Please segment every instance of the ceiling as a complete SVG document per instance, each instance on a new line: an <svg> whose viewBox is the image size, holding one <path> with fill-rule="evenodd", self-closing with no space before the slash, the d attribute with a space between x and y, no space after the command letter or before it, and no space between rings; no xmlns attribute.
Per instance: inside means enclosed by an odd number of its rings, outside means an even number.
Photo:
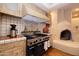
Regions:
<svg viewBox="0 0 79 59"><path fill-rule="evenodd" d="M60 8L67 9L67 8L71 9L72 13L72 17L79 17L79 3L73 3L75 4L71 3L34 3L34 5L35 5L41 9L46 12L49 12L51 10ZM39 18L28 15L29 16L23 17L23 19L27 19L31 21L37 22L48 22L44 20ZM77 11L76 9L77 7ZM38 19L39 19L39 20L38 21ZM40 21L40 20L41 20L42 21Z"/></svg>
<svg viewBox="0 0 79 59"><path fill-rule="evenodd" d="M35 5L46 12L50 12L48 11L55 9L62 8L67 9L65 8L70 8L72 12L72 17L79 17L79 7L79 3L34 3L34 5ZM77 9L78 9L78 10L74 10Z"/></svg>
<svg viewBox="0 0 79 59"><path fill-rule="evenodd" d="M35 5L41 9L47 12L53 9L55 9L63 7L69 4L67 3L34 3L34 5Z"/></svg>

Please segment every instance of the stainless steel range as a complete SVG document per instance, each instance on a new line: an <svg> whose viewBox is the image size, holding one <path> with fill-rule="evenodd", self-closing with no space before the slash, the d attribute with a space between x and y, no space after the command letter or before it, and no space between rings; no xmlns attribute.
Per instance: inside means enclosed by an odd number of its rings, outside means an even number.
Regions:
<svg viewBox="0 0 79 59"><path fill-rule="evenodd" d="M44 42L49 40L49 36L43 36L45 37L41 36L38 36L40 37L36 37L32 39L27 40L27 46L31 46L39 43Z"/></svg>
<svg viewBox="0 0 79 59"><path fill-rule="evenodd" d="M39 56L41 55L45 52L44 47L44 42L49 40L49 36L44 34L36 34L31 37L34 39L27 39L27 55L32 56L30 55Z"/></svg>

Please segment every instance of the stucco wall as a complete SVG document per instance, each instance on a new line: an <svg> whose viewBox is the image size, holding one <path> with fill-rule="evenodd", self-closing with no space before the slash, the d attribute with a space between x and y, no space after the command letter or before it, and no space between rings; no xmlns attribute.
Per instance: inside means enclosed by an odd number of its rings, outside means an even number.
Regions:
<svg viewBox="0 0 79 59"><path fill-rule="evenodd" d="M72 28L74 35L74 39L75 41L79 41L79 18L74 18L73 17L72 22L71 26L72 24ZM78 28L77 29L77 27L78 27Z"/></svg>

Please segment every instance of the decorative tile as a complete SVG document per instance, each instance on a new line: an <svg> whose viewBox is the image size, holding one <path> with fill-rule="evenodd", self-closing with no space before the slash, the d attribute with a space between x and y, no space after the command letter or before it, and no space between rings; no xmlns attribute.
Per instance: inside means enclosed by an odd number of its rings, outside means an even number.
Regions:
<svg viewBox="0 0 79 59"><path fill-rule="evenodd" d="M18 34L22 34L21 33L24 29L26 25L27 27L28 32L29 31L33 30L31 31L35 31L37 28L42 30L43 26L43 24L40 24L28 21L25 21L19 18L7 15L1 14L0 15L0 36L5 36L9 34L11 26L10 28L10 24L16 24L17 25L16 28L18 30Z"/></svg>

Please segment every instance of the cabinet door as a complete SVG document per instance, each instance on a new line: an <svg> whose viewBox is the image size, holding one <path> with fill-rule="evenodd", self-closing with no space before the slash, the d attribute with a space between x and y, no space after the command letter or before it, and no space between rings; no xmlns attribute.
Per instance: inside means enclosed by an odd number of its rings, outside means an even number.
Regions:
<svg viewBox="0 0 79 59"><path fill-rule="evenodd" d="M19 41L8 43L4 44L0 44L0 56L22 56L26 55L26 40L21 40L23 41Z"/></svg>
<svg viewBox="0 0 79 59"><path fill-rule="evenodd" d="M1 6L0 5L1 9L0 12L8 14L15 16L21 17L21 12L22 14L21 8L22 10L22 4L14 3L2 3L4 4L0 4Z"/></svg>
<svg viewBox="0 0 79 59"><path fill-rule="evenodd" d="M13 49L9 49L9 50L4 51L0 53L0 56L12 56L13 54Z"/></svg>
<svg viewBox="0 0 79 59"><path fill-rule="evenodd" d="M24 49L21 47L17 47L15 48L4 51L0 53L0 56L24 56L25 54L24 53ZM25 51L25 53L26 53L26 52Z"/></svg>
<svg viewBox="0 0 79 59"><path fill-rule="evenodd" d="M11 55L16 56L24 56L25 55L24 52L26 53L22 47L18 47L13 50L13 54Z"/></svg>

